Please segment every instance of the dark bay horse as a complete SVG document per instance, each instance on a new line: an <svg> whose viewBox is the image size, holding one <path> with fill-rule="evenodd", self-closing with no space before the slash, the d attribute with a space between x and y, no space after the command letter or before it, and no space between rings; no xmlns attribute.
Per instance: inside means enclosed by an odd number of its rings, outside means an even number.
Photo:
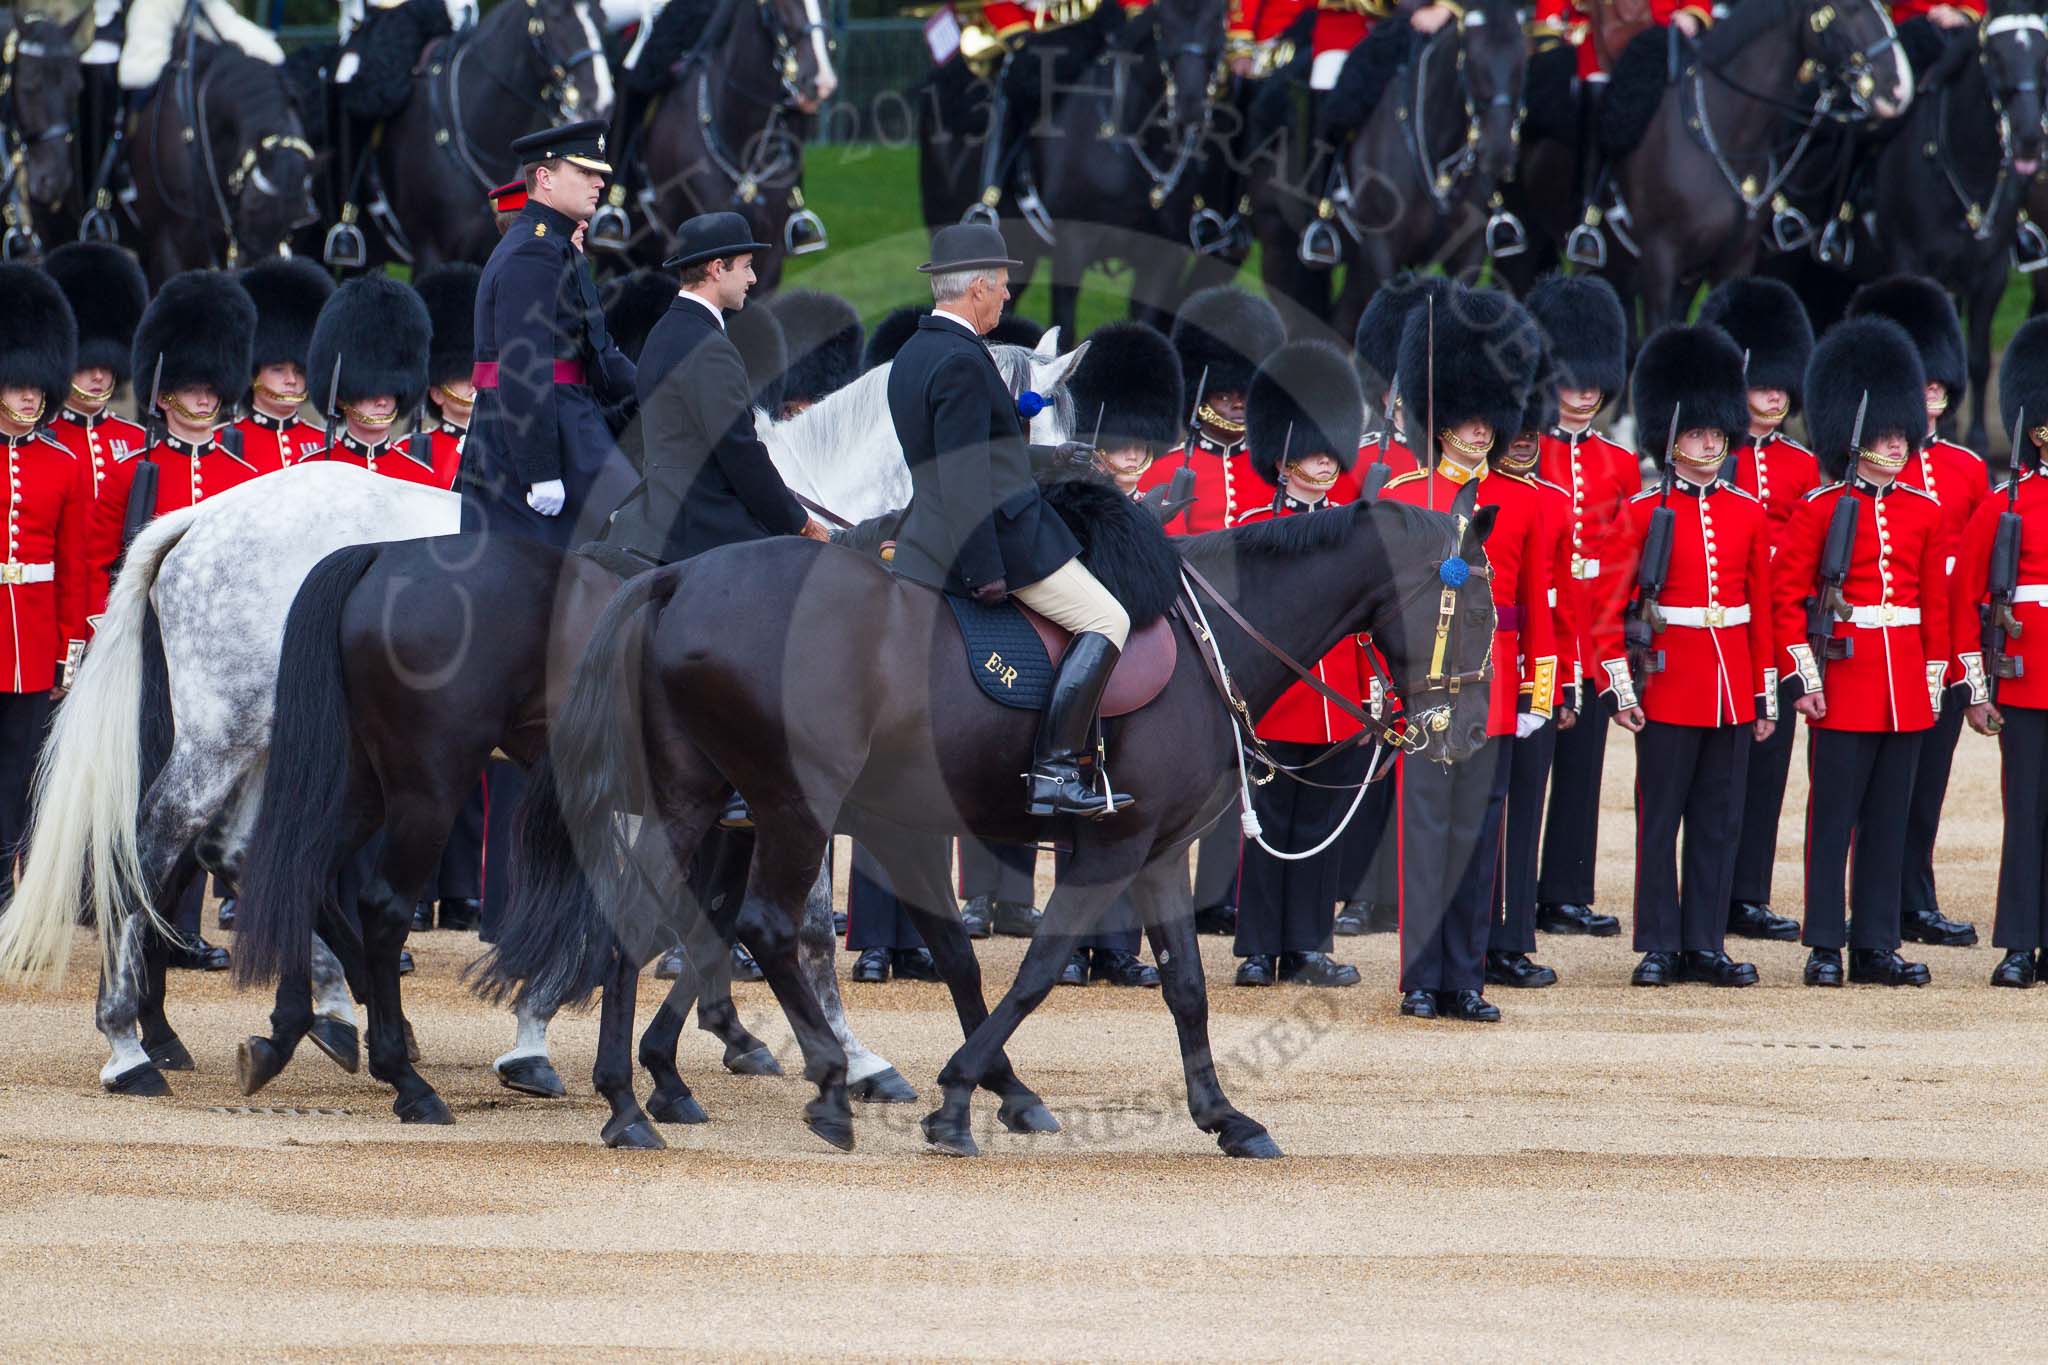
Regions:
<svg viewBox="0 0 2048 1365"><path fill-rule="evenodd" d="M805 204L802 191L804 148L811 117L838 86L819 0L672 0L672 4L694 3L705 18L700 38L678 61L675 84L657 101L637 137L647 182L639 191L639 222L628 244L629 255L639 264L659 265L682 222L699 213L728 210L745 215L757 239L781 248L755 257L761 291L775 289L785 256L820 249L826 242L822 223ZM611 205L620 208L621 187L613 187Z"/></svg>
<svg viewBox="0 0 2048 1365"><path fill-rule="evenodd" d="M136 115L131 157L136 194L135 231L152 288L183 269L234 265L282 251L295 231L318 218L313 183L316 154L304 137L303 126L281 70L244 55L239 49L193 40L188 32L146 103Z"/></svg>
<svg viewBox="0 0 2048 1365"><path fill-rule="evenodd" d="M78 105L84 81L72 38L86 10L65 24L33 15L17 18L12 11L0 11L0 161L7 169L5 183L0 185L0 260L11 261L40 253L55 222L67 215L67 203L77 182Z"/></svg>
<svg viewBox="0 0 2048 1365"><path fill-rule="evenodd" d="M927 1139L950 1153L974 1154L967 1105L980 1085L1004 1095L1000 1118L1014 1131L1047 1131L1058 1126L1004 1058L1005 1040L1047 993L1074 943L1128 886L1147 927L1179 1034L1192 1117L1232 1156L1279 1156L1278 1144L1224 1097L1209 1050L1205 997L1185 870L1185 849L1233 800L1240 735L1186 621L1172 621L1179 656L1160 696L1110 727L1108 771L1136 804L1107 821L1051 826L1025 816L1017 776L1027 765L1038 716L991 703L970 682L964 648L940 597L841 547L782 539L726 547L630 581L596 625L526 802L506 924L486 974L506 983L568 972L588 989L603 983L613 923L640 901L617 815L635 810L662 834L675 864L685 865L721 811L729 779L749 801L757 844L738 926L795 1028L817 1096L805 1109L811 1129L843 1148L853 1143L844 1058L796 973L796 917L834 827L884 847L906 833L967 833L1004 843L1071 838L1073 852L1011 991L984 1019L973 958L946 966L956 1006L972 1034L940 1075L945 1105L923 1122ZM1368 502L1181 542L1183 557L1279 649L1296 659L1317 659L1348 632L1373 632L1425 753L1455 762L1483 744L1492 611L1485 594L1483 544L1493 520ZM1203 609L1246 716L1258 716L1295 677L1211 603ZM941 903L946 887L897 886L911 907ZM613 1098L615 1125L643 1121L629 1091Z"/></svg>
<svg viewBox="0 0 2048 1365"><path fill-rule="evenodd" d="M485 260L499 238L485 192L519 174L508 146L518 136L562 122L607 116L613 102L611 72L586 0L510 0L488 10L474 28L437 41L414 74L412 98L384 127L373 161L376 180L360 197L373 208L390 254L420 269L447 260Z"/></svg>

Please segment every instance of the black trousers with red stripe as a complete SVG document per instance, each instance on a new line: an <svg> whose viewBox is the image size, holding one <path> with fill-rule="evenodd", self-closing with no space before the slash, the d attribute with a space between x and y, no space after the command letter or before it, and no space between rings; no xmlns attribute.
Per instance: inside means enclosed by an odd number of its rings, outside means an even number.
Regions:
<svg viewBox="0 0 2048 1365"><path fill-rule="evenodd" d="M1493 884L1499 853L1499 836L1509 774L1509 745L1495 738L1464 763L1446 766L1427 759L1400 758L1397 833L1400 882L1401 990L1444 991L1484 988L1484 957L1490 928Z"/></svg>
<svg viewBox="0 0 2048 1365"><path fill-rule="evenodd" d="M1538 897L1538 857L1546 791L1561 733L1552 721L1527 737L1500 740L1509 749L1507 790L1499 872L1494 881L1492 920L1487 950L1499 953L1530 953L1536 949L1535 914Z"/></svg>
<svg viewBox="0 0 2048 1365"><path fill-rule="evenodd" d="M2004 725L1999 735L2004 823L1993 943L2008 951L2037 949L2048 943L2048 710L2008 706L2001 708Z"/></svg>
<svg viewBox="0 0 2048 1365"><path fill-rule="evenodd" d="M1804 943L1811 947L1894 951L1901 942L1901 893L1909 803L1922 733L1860 732L1808 728L1809 799L1806 839ZM1853 926L1847 921L1853 905Z"/></svg>
<svg viewBox="0 0 2048 1365"><path fill-rule="evenodd" d="M1611 699L1602 696L1593 680L1580 683L1579 720L1572 730L1557 734L1537 892L1539 902L1546 904L1594 904L1599 805L1610 719L1614 713Z"/></svg>
<svg viewBox="0 0 2048 1365"><path fill-rule="evenodd" d="M1902 913L1938 909L1934 861L1934 851L1956 748L1964 724L1965 698L1960 689L1952 688L1945 691L1942 707L1933 727L1923 733L1909 809L1906 843Z"/></svg>
<svg viewBox="0 0 2048 1365"><path fill-rule="evenodd" d="M33 773L51 711L50 691L25 693L0 692L0 854L4 854L5 866L11 869L17 856L23 853L30 813L30 798Z"/></svg>
<svg viewBox="0 0 2048 1365"><path fill-rule="evenodd" d="M1779 723L1769 740L1753 741L1746 775L1730 902L1770 903L1782 810L1795 743L1797 715L1793 703L1800 691L1794 682L1780 683Z"/></svg>
<svg viewBox="0 0 2048 1365"><path fill-rule="evenodd" d="M1721 951L1724 947L1737 834L1755 730L1750 725L1686 726L1650 721L1637 733L1635 947L1636 952ZM1683 877L1678 846L1683 831Z"/></svg>

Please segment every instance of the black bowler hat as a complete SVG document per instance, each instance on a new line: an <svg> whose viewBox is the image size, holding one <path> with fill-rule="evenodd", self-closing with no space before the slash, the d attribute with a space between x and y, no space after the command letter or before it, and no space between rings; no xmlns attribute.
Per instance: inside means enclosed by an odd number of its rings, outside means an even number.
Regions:
<svg viewBox="0 0 2048 1365"><path fill-rule="evenodd" d="M709 260L771 250L770 245L752 240L752 231L746 219L738 212L725 211L700 214L686 221L678 231L674 253L663 262L663 269L683 268Z"/></svg>
<svg viewBox="0 0 2048 1365"><path fill-rule="evenodd" d="M917 268L924 273L940 273L983 268L1020 267L1023 262L1009 256L1007 244L998 228L979 223L950 225L935 232L932 241L932 259Z"/></svg>
<svg viewBox="0 0 2048 1365"><path fill-rule="evenodd" d="M604 136L608 126L604 120L586 120L535 132L515 139L510 147L522 166L529 166L558 158L565 159L585 169L609 175L613 168L605 161Z"/></svg>

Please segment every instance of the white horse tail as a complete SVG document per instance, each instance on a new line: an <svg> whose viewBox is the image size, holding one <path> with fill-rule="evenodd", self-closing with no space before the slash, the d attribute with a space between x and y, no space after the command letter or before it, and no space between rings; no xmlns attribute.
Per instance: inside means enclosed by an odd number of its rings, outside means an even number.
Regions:
<svg viewBox="0 0 2048 1365"><path fill-rule="evenodd" d="M67 965L83 898L96 920L105 963L110 961L129 906L139 904L157 920L140 862L137 827L144 777L144 707L162 710L167 725L168 696L146 696L150 675L164 687L160 642L150 640L150 597L163 560L180 541L200 509L193 507L158 516L131 544L91 646L40 755L34 781L31 821L21 883L0 921L0 977L58 977Z"/></svg>

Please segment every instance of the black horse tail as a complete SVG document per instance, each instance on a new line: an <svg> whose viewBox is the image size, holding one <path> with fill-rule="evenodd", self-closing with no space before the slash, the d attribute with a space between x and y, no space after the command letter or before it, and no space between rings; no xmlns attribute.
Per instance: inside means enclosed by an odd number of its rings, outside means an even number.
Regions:
<svg viewBox="0 0 2048 1365"><path fill-rule="evenodd" d="M680 570L671 568L639 575L622 587L599 618L558 716L551 723L548 751L533 769L517 815L509 879L510 893L492 950L469 970L472 988L484 999L500 1005L510 999L543 1010L586 1005L606 980L619 941L612 922L618 906L636 900L633 888L608 896L603 888L637 875L628 865L621 816L645 810L639 698L634 686L641 675L642 644L678 586Z"/></svg>
<svg viewBox="0 0 2048 1365"><path fill-rule="evenodd" d="M138 700L138 731L142 789L146 792L168 762L175 738L175 726L171 704L167 662L156 608L152 601L145 610L142 650L141 688Z"/></svg>
<svg viewBox="0 0 2048 1365"><path fill-rule="evenodd" d="M233 956L236 982L242 986L270 981L289 968L305 970L310 961L314 926L324 910L333 914L340 850L336 834L346 799L354 734L343 674L340 621L348 600L381 551L379 544L340 548L318 562L299 590L287 617L277 684L273 732L261 801L238 886L242 908Z"/></svg>

